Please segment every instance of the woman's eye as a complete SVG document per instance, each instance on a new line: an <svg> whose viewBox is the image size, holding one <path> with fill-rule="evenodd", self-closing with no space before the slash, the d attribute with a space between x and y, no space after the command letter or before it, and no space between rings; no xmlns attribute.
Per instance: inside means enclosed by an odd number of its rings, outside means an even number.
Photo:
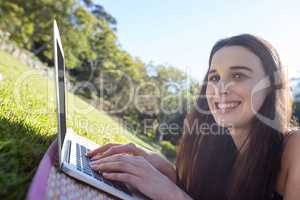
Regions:
<svg viewBox="0 0 300 200"><path fill-rule="evenodd" d="M209 81L217 81L221 78L217 75L212 75L209 79Z"/></svg>
<svg viewBox="0 0 300 200"><path fill-rule="evenodd" d="M235 73L231 76L235 79L240 79L244 77L244 75L240 73Z"/></svg>

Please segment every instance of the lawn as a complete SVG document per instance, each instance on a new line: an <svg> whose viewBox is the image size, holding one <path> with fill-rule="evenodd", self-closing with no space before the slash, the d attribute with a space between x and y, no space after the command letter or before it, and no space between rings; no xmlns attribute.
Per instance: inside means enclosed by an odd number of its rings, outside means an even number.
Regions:
<svg viewBox="0 0 300 200"><path fill-rule="evenodd" d="M50 144L56 138L56 113L54 83L52 79L42 75L38 72L20 63L13 57L5 52L0 51L0 74L4 77L0 82L0 186L0 199L24 199L30 183L41 159ZM141 140L127 130L120 124L105 113L95 109L91 106L69 92L67 96L68 102L68 126L73 128L76 132L100 144L111 142L118 142L122 143L133 142L151 150L155 150L155 148L146 142Z"/></svg>

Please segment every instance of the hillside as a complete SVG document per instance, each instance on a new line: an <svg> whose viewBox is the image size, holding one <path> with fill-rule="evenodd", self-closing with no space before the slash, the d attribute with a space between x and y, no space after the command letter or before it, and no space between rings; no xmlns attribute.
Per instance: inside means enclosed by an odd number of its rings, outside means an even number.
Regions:
<svg viewBox="0 0 300 200"><path fill-rule="evenodd" d="M24 199L31 180L44 153L47 149L50 143L55 139L56 135L55 93L53 80L42 75L38 72L20 63L13 57L5 52L0 51L0 72L1 76L0 83L0 179L0 199ZM123 143L132 142L154 151L154 147L144 142L128 131L105 113L95 109L69 92L67 96L68 102L68 126L73 128L79 134L87 137L100 144L110 142L118 142Z"/></svg>

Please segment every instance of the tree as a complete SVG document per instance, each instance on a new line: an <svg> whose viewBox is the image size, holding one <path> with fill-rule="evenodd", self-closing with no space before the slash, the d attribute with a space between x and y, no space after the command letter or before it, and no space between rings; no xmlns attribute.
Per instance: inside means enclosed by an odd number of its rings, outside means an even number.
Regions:
<svg viewBox="0 0 300 200"><path fill-rule="evenodd" d="M180 126L192 100L192 93L197 86L195 81L191 80L189 85L188 76L180 70L171 66L162 65L146 64L141 60L132 56L119 46L117 35L117 20L101 6L93 0L62 0L58 1L44 0L11 0L9 1L0 1L0 29L10 33L10 39L14 41L20 46L32 51L35 55L50 66L53 66L53 40L52 36L53 20L56 19L59 27L66 60L66 68L73 83L82 87L75 93L90 101L102 99L107 102L107 111L123 119L139 133L145 134L153 138L156 136L159 141L165 133L159 130L160 125L176 123ZM167 128L166 133L172 133ZM180 128L175 134L180 134Z"/></svg>

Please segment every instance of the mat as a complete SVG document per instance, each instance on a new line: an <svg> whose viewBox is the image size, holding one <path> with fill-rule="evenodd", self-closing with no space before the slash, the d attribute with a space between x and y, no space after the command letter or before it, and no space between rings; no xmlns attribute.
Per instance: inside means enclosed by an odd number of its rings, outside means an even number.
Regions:
<svg viewBox="0 0 300 200"><path fill-rule="evenodd" d="M27 194L27 200L75 200L117 200L118 198L110 195L104 192L86 184L79 181L65 174L58 170L58 154L57 150L58 148L57 138L50 146L47 151L44 155L40 163Z"/></svg>

